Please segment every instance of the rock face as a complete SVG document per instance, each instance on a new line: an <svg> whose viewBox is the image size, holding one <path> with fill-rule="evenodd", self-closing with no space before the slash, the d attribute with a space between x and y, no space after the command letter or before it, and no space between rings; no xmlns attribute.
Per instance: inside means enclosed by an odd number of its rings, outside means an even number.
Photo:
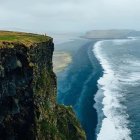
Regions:
<svg viewBox="0 0 140 140"><path fill-rule="evenodd" d="M85 134L75 116L71 108L56 104L56 79L55 75L52 70L52 59L54 47L51 37L45 41L34 42L27 46L25 43L12 41L1 41L0 44L0 140L86 140Z"/></svg>

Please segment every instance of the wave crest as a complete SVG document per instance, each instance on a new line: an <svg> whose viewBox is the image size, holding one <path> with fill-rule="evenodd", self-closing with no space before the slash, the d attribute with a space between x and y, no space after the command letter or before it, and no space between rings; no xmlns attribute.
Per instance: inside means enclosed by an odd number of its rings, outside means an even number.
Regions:
<svg viewBox="0 0 140 140"><path fill-rule="evenodd" d="M102 106L103 106L102 110L104 115L104 117L102 120L101 127L99 132L97 135L97 140L132 140L131 136L130 138L131 132L131 131L128 127L129 122L128 118L129 118L128 114L126 112L127 107L122 104L122 103L125 99L125 97L123 91L121 91L120 84L120 80L114 72L111 67L105 56L102 52L102 46L105 41L99 41L94 45L94 49L93 50L95 55L99 61L102 66L104 70L103 78L102 76L98 81L99 92L98 90L97 95L98 97L99 95L98 94L103 94ZM95 99L96 100L97 100L96 96ZM95 105L96 107L98 106L96 105Z"/></svg>

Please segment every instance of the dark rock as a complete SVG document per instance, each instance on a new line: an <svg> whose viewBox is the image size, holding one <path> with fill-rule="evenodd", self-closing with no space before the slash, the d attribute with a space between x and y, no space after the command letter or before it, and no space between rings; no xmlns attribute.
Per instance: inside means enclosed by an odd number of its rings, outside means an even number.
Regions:
<svg viewBox="0 0 140 140"><path fill-rule="evenodd" d="M56 105L56 77L52 70L52 58L54 46L51 38L49 41L43 42L35 43L28 47L21 43L12 42L12 43L7 42L3 42L3 47L0 47L0 140L85 140L85 134L80 125L76 119L72 109L62 106Z"/></svg>

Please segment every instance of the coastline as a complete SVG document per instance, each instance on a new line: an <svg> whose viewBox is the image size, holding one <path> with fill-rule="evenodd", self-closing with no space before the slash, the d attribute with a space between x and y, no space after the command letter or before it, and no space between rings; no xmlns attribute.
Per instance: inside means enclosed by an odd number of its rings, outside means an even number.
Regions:
<svg viewBox="0 0 140 140"><path fill-rule="evenodd" d="M128 86L129 88L130 82L128 85L127 84L126 76L122 79L125 80L125 85L123 85L124 82L120 82L124 74L120 73L119 72L117 68L121 68L117 65L114 64L117 63L117 59L113 59L116 61L111 61L109 56L107 55L112 54L113 58L115 58L114 53L117 57L117 54L122 55L124 50L122 50L122 54L118 51L120 49L119 47L123 45L125 46L125 42L126 43L130 42L130 40L117 40L115 39L113 43L114 46L119 44L118 49L117 51L117 48L113 53L113 49L110 53L109 48L106 52L108 46L113 47L109 44L105 45L105 41L100 41L96 43L93 50L103 68L103 75L98 81L99 90L98 91L96 95L95 99L97 102L96 107L98 111L99 112L100 112L99 118L98 118L102 124L98 124L97 128L99 132L98 133L98 139L101 140L105 138L111 140L115 137L117 139L124 140L122 139L132 140L131 135L132 135L131 130L129 127L129 114L127 114L126 110L127 106L125 104L126 100L125 96L125 92L127 92L127 91ZM132 66L126 63L124 63L123 66L124 67L126 66L128 69L128 65ZM124 56L123 60L121 56L120 60L124 61L125 59L128 60ZM126 74L130 75L131 71ZM122 76L118 77L117 74ZM128 43L126 47L129 47ZM131 79L131 83L132 82L133 79ZM122 88L123 86L125 90ZM109 128L107 127L109 124ZM110 131L112 131L111 135ZM127 85L127 87L124 86L126 85ZM130 93L130 88L129 91ZM129 94L128 97L129 99Z"/></svg>
<svg viewBox="0 0 140 140"><path fill-rule="evenodd" d="M87 138L87 140L95 140L100 139L104 139L105 135L111 137L111 139L115 136L109 136L110 135L105 133L106 128L104 126L104 134L103 136L103 130L101 130L102 125L102 121L104 121L105 116L102 112L102 111L104 107L102 103L104 96L100 90L101 89L100 80L101 78L102 80L105 72L105 70L98 57L93 51L95 47L98 43L106 41L110 41L115 40L116 45L120 45L120 41L123 43L128 42L129 39L134 41L136 39L132 37L130 38L124 39L126 38L116 39L108 39L102 38L104 39L87 40L89 41L85 43L87 44L82 45L75 50L73 46L73 48L69 49L69 46L67 49L67 43L64 44L62 49L62 51L66 45L66 52L70 52L72 59L71 64L66 66L59 74L58 79L58 83L61 84L65 84L61 87L63 88L62 90L59 86L58 91L58 103L66 105L71 105L76 113L77 117L80 121L82 126L86 132ZM124 136L128 138L130 134L131 136L131 131L126 127L122 130L128 132L127 136ZM114 131L112 126L111 123L106 121L106 125L107 127L109 123L111 127L108 132L112 131L116 132ZM125 119L124 123L128 121L126 120ZM102 132L102 134L99 134L99 132ZM74 40L72 44L74 44ZM93 70L92 72L89 70ZM63 80L60 79L62 78ZM90 100L92 99L93 101ZM113 133L116 134L118 133Z"/></svg>
<svg viewBox="0 0 140 140"><path fill-rule="evenodd" d="M97 84L98 79L102 76L102 69L97 59L94 55L92 50L94 45L97 41L98 40L92 40L85 44L81 46L73 56L73 60L69 66L63 71L58 74L58 103L67 105L71 105L74 109L76 113L78 118L80 121L82 126L86 132L87 136L87 140L96 140L96 127L98 122L97 117L97 112L95 108L93 107L95 103L94 98L95 95L98 89Z"/></svg>

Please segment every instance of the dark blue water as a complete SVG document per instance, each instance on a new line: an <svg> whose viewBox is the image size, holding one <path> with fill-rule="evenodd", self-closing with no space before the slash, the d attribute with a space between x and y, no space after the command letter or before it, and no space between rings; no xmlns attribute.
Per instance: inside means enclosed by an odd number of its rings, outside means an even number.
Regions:
<svg viewBox="0 0 140 140"><path fill-rule="evenodd" d="M58 88L58 101L60 104L71 105L73 108L85 131L87 136L87 140L139 140L140 138L140 78L140 39L136 39L114 40L107 40L98 42L89 40L85 41L81 40L75 42L75 44L73 40L72 44L66 43L62 45L64 49L66 47L69 52L71 52L73 60L66 70L62 72L57 74ZM71 45L77 45L78 47L75 46L71 48Z"/></svg>
<svg viewBox="0 0 140 140"><path fill-rule="evenodd" d="M98 62L92 51L93 47L93 44L97 41L86 41L81 44L73 55L73 60L72 62L66 70L62 72L57 74L58 90L58 102L61 104L70 105L73 107L76 114L81 123L81 124L85 131L87 136L87 140L92 140L96 139L96 126L98 122L97 121L97 113L94 107L93 106L95 102L94 101L94 96L97 91L97 81L102 75L102 70L101 66ZM65 47L68 48L68 46L72 46L70 45L65 43Z"/></svg>

